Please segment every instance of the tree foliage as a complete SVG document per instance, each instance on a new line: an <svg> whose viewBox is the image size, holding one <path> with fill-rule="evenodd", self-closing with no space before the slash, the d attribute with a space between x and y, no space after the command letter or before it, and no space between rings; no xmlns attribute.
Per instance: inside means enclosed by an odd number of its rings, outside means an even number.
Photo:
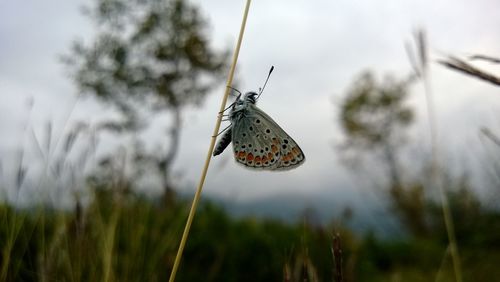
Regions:
<svg viewBox="0 0 500 282"><path fill-rule="evenodd" d="M96 6L88 12L97 24L97 33L92 43L87 46L80 42L74 44L71 62L75 71L75 79L82 91L95 95L103 100L114 104L126 113L134 110L134 106L128 103L137 102L154 110L175 109L191 104L199 104L217 80L213 80L221 71L226 58L225 53L215 52L209 45L209 41L205 33L206 22L195 7L182 0L159 1L153 0L144 1L104 0L97 0Z"/></svg>
<svg viewBox="0 0 500 282"><path fill-rule="evenodd" d="M387 192L393 208L403 224L412 234L421 235L427 233L428 227L426 222L425 203L425 193L421 182L411 183L404 180L401 174L401 164L399 160L399 152L402 145L407 141L406 132L414 119L413 109L406 105L406 100L408 96L408 88L412 77L398 80L390 77L379 83L371 72L364 72L352 84L341 107L340 123L346 138L342 147L343 151L354 151L356 157L367 155L377 156L377 163L381 163L386 167L387 175L389 180Z"/></svg>
<svg viewBox="0 0 500 282"><path fill-rule="evenodd" d="M71 68L74 79L82 92L92 95L113 106L122 114L123 120L104 121L101 127L120 132L137 132L144 128L150 120L146 119L151 112L168 112L171 116L171 125L167 132L169 148L164 152L142 153L136 158L153 160L156 167L163 173L164 183L168 182L168 171L178 149L182 121L181 110L188 105L199 105L214 86L220 81L228 53L214 50L211 46L206 31L207 22L202 16L198 8L184 0L95 0L94 6L86 8L86 12L96 24L96 35L90 44L79 42L74 44L70 55L66 56L66 61Z"/></svg>
<svg viewBox="0 0 500 282"><path fill-rule="evenodd" d="M346 137L342 149L347 150L381 153L389 168L390 179L394 185L400 185L400 176L398 171L397 150L405 142L405 130L413 121L414 114L411 108L405 105L409 80L405 79L399 81L389 77L382 83L378 82L375 78L373 74L367 71L361 74L359 78L353 82L341 107L340 121L342 129Z"/></svg>
<svg viewBox="0 0 500 282"><path fill-rule="evenodd" d="M360 76L353 84L349 90L345 100L341 107L341 122L342 128L347 138L345 146L371 150L381 147L398 145L402 140L403 130L413 122L413 110L404 104L407 96L408 81L404 80L398 81L390 77L382 83L377 82L372 72L364 72Z"/></svg>

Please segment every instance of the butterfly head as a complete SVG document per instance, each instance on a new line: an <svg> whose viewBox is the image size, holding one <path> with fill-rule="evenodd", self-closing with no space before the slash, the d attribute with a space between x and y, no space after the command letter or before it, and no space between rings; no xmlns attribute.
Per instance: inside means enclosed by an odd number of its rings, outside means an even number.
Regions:
<svg viewBox="0 0 500 282"><path fill-rule="evenodd" d="M258 96L258 93L254 92L248 92L244 95L243 100L244 102L248 103L255 104Z"/></svg>
<svg viewBox="0 0 500 282"><path fill-rule="evenodd" d="M230 116L231 119L235 119L237 116L241 116L242 112L243 112L251 105L255 105L258 99L262 93L272 72L274 68L274 66L272 66L267 77L265 82L262 88L259 88L259 92L258 93L253 91L248 92L243 95L243 99L241 96L242 95L240 91L231 87L231 89L232 89L236 90L239 94L231 109Z"/></svg>
<svg viewBox="0 0 500 282"><path fill-rule="evenodd" d="M258 94L254 92L247 92L241 99L241 95L239 95L231 110L230 116L234 117L241 114L241 112L245 111L245 109L247 109L249 105L254 104L255 104L258 96Z"/></svg>

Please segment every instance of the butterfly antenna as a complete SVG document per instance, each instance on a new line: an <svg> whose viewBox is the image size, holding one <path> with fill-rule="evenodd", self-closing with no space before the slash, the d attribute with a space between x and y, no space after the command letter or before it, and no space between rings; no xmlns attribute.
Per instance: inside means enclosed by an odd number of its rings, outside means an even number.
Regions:
<svg viewBox="0 0 500 282"><path fill-rule="evenodd" d="M274 68L274 66L271 66L270 70L269 71L268 75L262 88L259 89L259 93L257 97L256 96L256 100L258 99L263 92L272 72L273 72Z"/></svg>

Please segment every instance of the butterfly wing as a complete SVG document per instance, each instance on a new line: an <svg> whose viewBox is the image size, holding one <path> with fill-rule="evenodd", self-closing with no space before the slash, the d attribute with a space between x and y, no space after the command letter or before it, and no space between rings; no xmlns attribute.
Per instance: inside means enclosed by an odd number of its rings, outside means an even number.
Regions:
<svg viewBox="0 0 500 282"><path fill-rule="evenodd" d="M294 168L300 165L305 161L305 157L302 151L295 141L269 116L253 104L250 104L242 117L233 123L233 129L232 136L235 159L240 163L252 169L277 170L285 170Z"/></svg>

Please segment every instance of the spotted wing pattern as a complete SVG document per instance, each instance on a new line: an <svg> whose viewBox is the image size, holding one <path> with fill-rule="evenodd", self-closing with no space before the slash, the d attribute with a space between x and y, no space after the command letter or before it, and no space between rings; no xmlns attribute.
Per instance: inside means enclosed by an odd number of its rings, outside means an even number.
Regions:
<svg viewBox="0 0 500 282"><path fill-rule="evenodd" d="M273 170L286 170L294 168L300 165L305 161L305 157L302 151L295 141L269 116L253 104L249 104L243 116L233 122L232 129L232 134L233 148L236 161L252 169Z"/></svg>

